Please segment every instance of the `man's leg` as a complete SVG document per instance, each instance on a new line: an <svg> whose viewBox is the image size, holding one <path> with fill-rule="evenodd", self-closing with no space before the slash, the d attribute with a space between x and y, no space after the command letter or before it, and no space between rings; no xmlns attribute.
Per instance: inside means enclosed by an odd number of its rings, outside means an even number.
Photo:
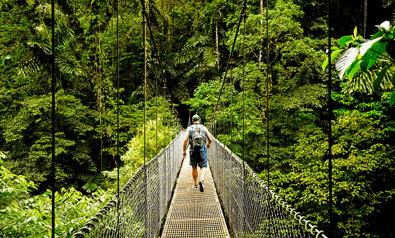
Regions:
<svg viewBox="0 0 395 238"><path fill-rule="evenodd" d="M197 167L193 168L192 169L192 174L194 182L194 185L197 186L197 180L198 174Z"/></svg>
<svg viewBox="0 0 395 238"><path fill-rule="evenodd" d="M200 179L201 180L205 179L204 178L205 173L207 169L207 167L201 167L200 172L200 176L201 174Z"/></svg>
<svg viewBox="0 0 395 238"><path fill-rule="evenodd" d="M204 178L205 173L207 169L208 164L207 163L207 151L201 151L200 154L201 158L201 162L199 164L201 177L200 180L202 181Z"/></svg>
<svg viewBox="0 0 395 238"><path fill-rule="evenodd" d="M197 166L198 163L196 161L196 155L191 152L190 157L190 164L192 167L192 176L194 181L194 185L197 186L197 179L198 175Z"/></svg>
<svg viewBox="0 0 395 238"><path fill-rule="evenodd" d="M204 180L203 182L204 177L207 167L207 151L200 151L201 161L199 164L200 169L201 167L200 173L201 171L201 178L199 182L199 187L201 192L204 192Z"/></svg>

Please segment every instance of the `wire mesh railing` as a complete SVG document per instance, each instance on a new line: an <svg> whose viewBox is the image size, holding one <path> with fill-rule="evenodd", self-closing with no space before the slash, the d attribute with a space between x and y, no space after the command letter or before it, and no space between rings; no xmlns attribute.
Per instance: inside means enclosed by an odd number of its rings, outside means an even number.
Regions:
<svg viewBox="0 0 395 238"><path fill-rule="evenodd" d="M151 160L144 166L140 167L137 171L121 190L119 194L119 205L118 202L118 196L114 196L101 210L76 233L72 237L118 237L148 237L146 238L158 237L163 219L166 213L167 206L171 198L176 178L183 158L182 153L182 149L185 132L181 132L170 143L167 147L163 149Z"/></svg>
<svg viewBox="0 0 395 238"><path fill-rule="evenodd" d="M292 237L319 237L328 238L319 230L284 201L271 190L267 186L255 173L254 171L227 147L214 138L211 147L208 151L208 157L218 194L221 200L225 215L228 217L228 222L232 232L237 237L269 237L273 238Z"/></svg>

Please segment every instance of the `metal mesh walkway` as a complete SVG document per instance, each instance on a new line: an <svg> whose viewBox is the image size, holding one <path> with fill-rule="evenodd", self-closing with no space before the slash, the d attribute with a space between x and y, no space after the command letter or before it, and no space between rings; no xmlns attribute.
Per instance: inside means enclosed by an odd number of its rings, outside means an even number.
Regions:
<svg viewBox="0 0 395 238"><path fill-rule="evenodd" d="M217 195L212 178L211 172L207 168L204 179L204 193L193 189L192 168L189 164L189 155L184 160L168 213L162 236L167 238L173 237L184 238L211 237L230 237L226 225L219 201Z"/></svg>

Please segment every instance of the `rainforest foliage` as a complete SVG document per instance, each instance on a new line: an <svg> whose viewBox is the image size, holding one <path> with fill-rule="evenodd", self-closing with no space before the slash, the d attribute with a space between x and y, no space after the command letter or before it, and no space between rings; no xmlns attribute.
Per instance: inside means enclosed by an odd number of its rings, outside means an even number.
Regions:
<svg viewBox="0 0 395 238"><path fill-rule="evenodd" d="M56 153L57 235L68 238L115 194L116 166L120 166L121 185L125 183L143 163L145 117L147 135L147 159L151 158L178 133L175 121L177 111L184 128L188 123L189 110L200 115L207 126L212 118L241 12L241 0L188 1L146 0L151 31L159 52L154 52L153 40L148 31L147 48L147 107L144 113L144 61L141 1L119 1L119 38L117 38L117 0L57 0L55 6L56 22L52 33L51 0L2 0L0 4L0 183L0 237L50 237L51 166L52 80L56 85L55 149ZM235 64L228 71L220 103L211 132L239 156L245 151L244 159L267 182L270 169L270 186L289 203L321 229L328 230L328 128L330 115L328 111L328 67L332 69L332 105L334 114L332 120L333 187L335 230L335 237L391 237L395 235L388 217L394 213L395 117L393 106L394 60L394 2L389 0L367 1L367 20L365 25L363 1L332 1L333 19L332 45L328 46L327 0L269 0L268 35L266 31L266 7L264 1L248 1L247 18L240 26L232 60ZM52 44L56 55L55 78L51 78ZM117 65L119 59L119 111L117 104ZM326 50L332 48L332 64L328 66ZM117 161L118 145L121 163ZM167 81L166 95L163 87Z"/></svg>

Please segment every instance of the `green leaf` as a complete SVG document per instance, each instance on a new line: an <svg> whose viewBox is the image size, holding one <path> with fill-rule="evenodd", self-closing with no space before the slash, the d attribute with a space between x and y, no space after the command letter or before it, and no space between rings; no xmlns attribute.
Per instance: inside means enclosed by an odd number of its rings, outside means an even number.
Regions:
<svg viewBox="0 0 395 238"><path fill-rule="evenodd" d="M346 71L345 73L350 80L352 79L356 72L360 69L360 65L359 61L354 61Z"/></svg>
<svg viewBox="0 0 395 238"><path fill-rule="evenodd" d="M341 55L336 63L336 70L339 71L339 76L341 79L348 68L349 68L356 59L358 55L359 51L359 49L355 47L352 47L347 50Z"/></svg>
<svg viewBox="0 0 395 238"><path fill-rule="evenodd" d="M395 102L395 92L391 95L389 103L390 105L391 108L392 106Z"/></svg>
<svg viewBox="0 0 395 238"><path fill-rule="evenodd" d="M371 40L375 39L379 37L383 36L383 32L380 31L376 33L371 37Z"/></svg>
<svg viewBox="0 0 395 238"><path fill-rule="evenodd" d="M343 36L339 41L339 46L342 47L348 42L352 41L353 39L353 37L349 35L347 36Z"/></svg>
<svg viewBox="0 0 395 238"><path fill-rule="evenodd" d="M343 49L337 49L339 50L334 50L336 51L332 52L331 57L331 61L332 61L336 58L339 53L343 51ZM323 62L322 67L322 69L325 70L326 66L327 68L328 62L328 58L325 58L327 59Z"/></svg>
<svg viewBox="0 0 395 238"><path fill-rule="evenodd" d="M381 43L376 43L381 40L382 37L380 37L362 44L360 48L360 55L363 56L368 50L372 49L376 46L380 44ZM385 47L384 50L385 52Z"/></svg>
<svg viewBox="0 0 395 238"><path fill-rule="evenodd" d="M387 42L379 42L375 44L368 50L366 52L361 59L361 67L362 71L366 72L381 56L383 54L386 52L386 48Z"/></svg>
<svg viewBox="0 0 395 238"><path fill-rule="evenodd" d="M380 92L380 85L382 81L383 80L387 70L389 66L385 66L387 67L384 67L378 75L376 79L374 80L373 84L373 88L375 92L379 94Z"/></svg>
<svg viewBox="0 0 395 238"><path fill-rule="evenodd" d="M354 38L357 38L357 27L355 27L353 33Z"/></svg>

